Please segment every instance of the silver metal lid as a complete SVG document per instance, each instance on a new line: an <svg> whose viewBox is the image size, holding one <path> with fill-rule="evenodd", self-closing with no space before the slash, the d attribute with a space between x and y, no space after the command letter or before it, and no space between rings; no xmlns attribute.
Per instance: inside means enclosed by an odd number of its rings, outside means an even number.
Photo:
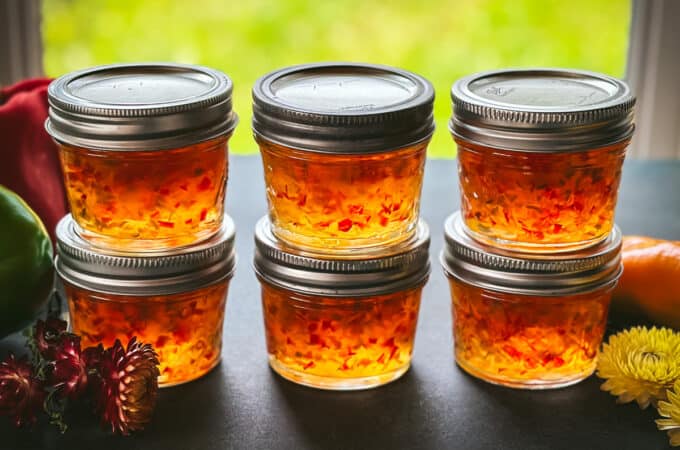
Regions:
<svg viewBox="0 0 680 450"><path fill-rule="evenodd" d="M272 72L257 80L253 88L253 129L255 134L269 141L288 147L322 153L378 153L412 145L428 139L434 131L433 107L434 89L426 79L408 71L380 65L353 63L319 63L294 66Z"/></svg>
<svg viewBox="0 0 680 450"><path fill-rule="evenodd" d="M414 237L406 243L396 246L388 253L373 257L362 255L331 257L327 254L301 253L288 247L273 235L269 219L266 215L256 224L254 267L256 273L260 279L270 284L290 290L308 294L335 297L351 297L380 295L403 290L418 286L425 282L430 273L429 254L429 228L423 220L419 221Z"/></svg>
<svg viewBox="0 0 680 450"><path fill-rule="evenodd" d="M532 152L555 152L591 149L613 144L630 138L634 132L633 115L635 100L627 84L615 78L591 72L561 69L520 69L482 72L458 80L452 87L453 113L449 126L454 136L476 144L503 149Z"/></svg>
<svg viewBox="0 0 680 450"><path fill-rule="evenodd" d="M122 151L176 148L211 139L232 132L239 120L232 108L232 82L226 75L216 70L200 66L164 63L111 65L91 68L65 75L52 82L48 87L49 115L45 125L48 132L54 139L71 145L99 149Z"/></svg>
<svg viewBox="0 0 680 450"><path fill-rule="evenodd" d="M234 249L235 227L231 218L225 215L222 228L215 236L199 244L166 251L146 252L142 254L129 252L109 251L93 246L78 234L70 214L60 220L56 228L57 254L55 261L56 270L60 277L70 284L93 291L113 294L137 296L166 295L194 290L217 282L231 276L235 268L236 258Z"/></svg>
<svg viewBox="0 0 680 450"><path fill-rule="evenodd" d="M591 248L573 252L541 255L505 251L482 244L474 240L465 233L463 222L460 212L456 212L445 221L445 237L446 243L440 257L441 263L447 273L469 284L491 290L518 294L547 296L564 295L587 292L617 281L622 271L620 252L622 235L619 228L615 226L608 238Z"/></svg>

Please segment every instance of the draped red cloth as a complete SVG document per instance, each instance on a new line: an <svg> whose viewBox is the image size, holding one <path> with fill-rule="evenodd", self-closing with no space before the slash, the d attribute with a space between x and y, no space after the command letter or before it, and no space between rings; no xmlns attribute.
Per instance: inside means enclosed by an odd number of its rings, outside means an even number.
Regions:
<svg viewBox="0 0 680 450"><path fill-rule="evenodd" d="M45 131L44 124L48 114L47 87L51 80L46 78L23 80L14 85L0 89L0 183L22 197L43 221L53 241L56 224L66 213L68 209L56 145Z"/></svg>

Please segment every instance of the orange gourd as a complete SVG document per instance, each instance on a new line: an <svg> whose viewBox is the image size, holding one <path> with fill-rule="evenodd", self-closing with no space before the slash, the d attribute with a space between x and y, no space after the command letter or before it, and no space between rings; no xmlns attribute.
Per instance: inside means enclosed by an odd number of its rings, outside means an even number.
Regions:
<svg viewBox="0 0 680 450"><path fill-rule="evenodd" d="M676 329L680 329L680 241L669 241L640 236L626 236L623 240L622 256L624 271L615 290L612 305L613 309L630 313L642 313L659 324L669 326Z"/></svg>

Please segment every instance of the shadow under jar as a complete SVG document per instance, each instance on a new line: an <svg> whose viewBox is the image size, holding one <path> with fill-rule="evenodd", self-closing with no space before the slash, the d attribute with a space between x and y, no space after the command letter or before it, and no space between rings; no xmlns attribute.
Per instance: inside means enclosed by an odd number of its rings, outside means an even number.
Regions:
<svg viewBox="0 0 680 450"><path fill-rule="evenodd" d="M458 147L458 163L462 213L467 230L475 239L496 247L537 253L573 250L590 246L606 238L612 229L622 166L626 150L634 130L633 119L634 100L627 85L618 79L589 72L553 69L505 70L475 74L457 81L452 88L454 110L450 128Z"/></svg>
<svg viewBox="0 0 680 450"><path fill-rule="evenodd" d="M188 245L208 238L220 229L223 217L228 165L228 140L237 123L237 117L232 110L232 83L223 73L203 67L173 64L137 64L98 67L68 74L54 81L48 91L50 110L46 128L58 145L63 174L71 213L83 237L99 247L140 251L151 251Z"/></svg>
<svg viewBox="0 0 680 450"><path fill-rule="evenodd" d="M221 358L222 334L228 287L235 267L234 240L235 229L232 220L226 215L219 232L203 243L181 249L140 254L110 251L106 252L94 247L78 235L74 221L69 214L57 225L57 254L55 266L68 301L72 331L82 336L83 347L101 344L110 347L118 338L124 346L135 335L140 342L152 344L159 355L160 365L159 386L170 386L190 381L200 377L217 365Z"/></svg>
<svg viewBox="0 0 680 450"><path fill-rule="evenodd" d="M366 64L330 63L289 67L268 74L258 80L253 89L253 130L261 151L270 217L275 235L292 246L308 250L332 249L337 253L348 253L358 249L379 251L383 248L409 239L416 230L427 145L434 130L432 111L434 95L432 85L420 76L395 68Z"/></svg>
<svg viewBox="0 0 680 450"><path fill-rule="evenodd" d="M455 356L458 365L473 376L495 384L524 389L546 389L566 386L579 382L594 373L599 348L605 331L608 311L613 290L622 270L620 258L621 234L616 226L606 239L590 249L545 256L499 250L476 242L465 233L462 217L459 212L448 218L445 225L446 244L440 259L449 279L451 289Z"/></svg>
<svg viewBox="0 0 680 450"><path fill-rule="evenodd" d="M414 236L408 241L372 259L327 259L328 255L295 255L272 234L269 219L264 217L257 225L254 267L261 284L263 312L270 367L283 377L298 384L328 390L354 390L376 387L395 380L404 374L410 366L422 289L428 278L430 268L428 259L429 233L427 226L421 221Z"/></svg>

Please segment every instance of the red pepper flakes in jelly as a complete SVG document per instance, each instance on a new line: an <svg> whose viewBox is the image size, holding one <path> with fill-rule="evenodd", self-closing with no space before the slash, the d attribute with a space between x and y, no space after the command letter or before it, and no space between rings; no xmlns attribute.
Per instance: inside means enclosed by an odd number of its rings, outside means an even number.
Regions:
<svg viewBox="0 0 680 450"><path fill-rule="evenodd" d="M408 367L412 354L417 317L420 301L420 288L399 293L362 298L325 298L317 296L306 296L263 284L262 297L267 347L271 365L299 382L312 384L321 379L329 388L335 384L352 386L352 379L372 378L389 380L392 375ZM301 372L315 377L308 381Z"/></svg>
<svg viewBox="0 0 680 450"><path fill-rule="evenodd" d="M476 238L500 247L547 249L570 249L590 245L604 239L612 229L618 189L627 141L607 148L564 154L530 154L483 147L459 141L458 148L459 176L462 199L461 206L466 225Z"/></svg>
<svg viewBox="0 0 680 450"><path fill-rule="evenodd" d="M188 147L158 152L105 152L59 145L65 183L73 217L83 230L83 234L94 242L102 242L114 247L149 249L160 245L182 246L209 237L220 227L224 208L225 185L227 173L227 142L226 137ZM157 184L165 187L156 190Z"/></svg>
<svg viewBox="0 0 680 450"><path fill-rule="evenodd" d="M359 246L382 246L408 238L418 217L420 195L426 152L426 144L385 154L354 156L350 159L346 156L310 154L260 141L263 163L273 170L264 172L271 215L277 235L289 242L302 247L348 249ZM378 172L370 169L379 167L383 170ZM379 217L378 221L370 220L374 216Z"/></svg>
<svg viewBox="0 0 680 450"><path fill-rule="evenodd" d="M219 361L222 343L222 331L228 283L223 283L188 293L165 296L142 297L96 293L65 283L65 290L70 312L73 331L82 337L83 346L92 346L101 342L106 346L112 345L117 338L126 343L134 334L140 341L152 343L159 356L161 375L158 382L161 386L182 383L199 377L214 367ZM130 323L143 323L140 327L131 332ZM189 309L188 305L195 302L199 309Z"/></svg>
<svg viewBox="0 0 680 450"><path fill-rule="evenodd" d="M558 297L527 296L492 292L451 279L450 283L452 295L453 329L456 359L463 368L477 376L500 384L538 386L583 379L589 376L595 368L595 360L606 326L607 313L611 295L611 289L596 293Z"/></svg>

